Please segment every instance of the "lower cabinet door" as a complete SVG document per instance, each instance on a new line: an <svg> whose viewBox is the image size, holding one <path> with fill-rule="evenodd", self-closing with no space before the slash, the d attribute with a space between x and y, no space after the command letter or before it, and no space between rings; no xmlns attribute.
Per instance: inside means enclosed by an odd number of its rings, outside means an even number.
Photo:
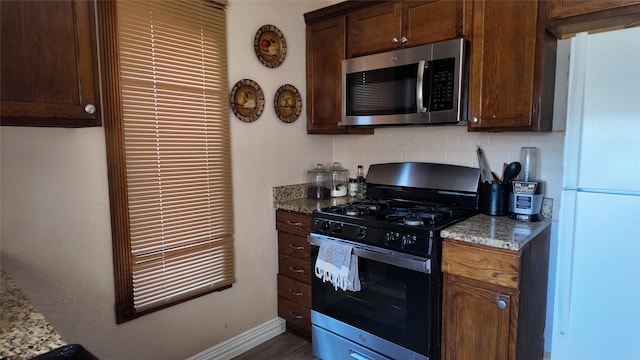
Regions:
<svg viewBox="0 0 640 360"><path fill-rule="evenodd" d="M468 360L481 358L486 359L509 359L514 352L510 351L510 337L515 336L511 331L513 305L511 295L482 287L477 284L467 282L465 278L445 273L444 280L445 284L443 298L443 314L442 359L449 360Z"/></svg>
<svg viewBox="0 0 640 360"><path fill-rule="evenodd" d="M309 339L311 336L311 330L310 309L290 301L279 296L278 301L278 315L282 318L286 320L288 329L298 333Z"/></svg>
<svg viewBox="0 0 640 360"><path fill-rule="evenodd" d="M285 298L293 302L308 308L312 307L311 306L311 286L302 282L293 280L285 276L278 274L278 296Z"/></svg>
<svg viewBox="0 0 640 360"><path fill-rule="evenodd" d="M281 274L296 280L301 281L305 283L310 284L311 280L311 266L310 262L286 256L281 255L279 258L279 274Z"/></svg>

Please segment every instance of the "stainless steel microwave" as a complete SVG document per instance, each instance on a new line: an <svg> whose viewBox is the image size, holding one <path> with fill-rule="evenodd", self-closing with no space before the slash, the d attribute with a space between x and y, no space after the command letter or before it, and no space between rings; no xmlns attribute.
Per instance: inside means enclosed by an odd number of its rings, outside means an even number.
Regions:
<svg viewBox="0 0 640 360"><path fill-rule="evenodd" d="M359 126L424 125L433 124L454 124L466 121L467 116L468 82L468 42L462 39L456 39L436 43L343 60L342 65L342 125Z"/></svg>

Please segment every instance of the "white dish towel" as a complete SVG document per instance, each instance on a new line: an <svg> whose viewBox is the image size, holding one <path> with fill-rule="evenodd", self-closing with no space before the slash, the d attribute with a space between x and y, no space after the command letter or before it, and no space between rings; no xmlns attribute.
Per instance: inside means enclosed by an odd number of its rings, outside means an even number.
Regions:
<svg viewBox="0 0 640 360"><path fill-rule="evenodd" d="M323 280L323 282L330 281L336 290L339 288L345 291L359 291L361 286L358 274L358 260L353 251L353 246L340 243L336 241L328 241L326 240L321 242L317 260L315 264L315 273L317 277Z"/></svg>

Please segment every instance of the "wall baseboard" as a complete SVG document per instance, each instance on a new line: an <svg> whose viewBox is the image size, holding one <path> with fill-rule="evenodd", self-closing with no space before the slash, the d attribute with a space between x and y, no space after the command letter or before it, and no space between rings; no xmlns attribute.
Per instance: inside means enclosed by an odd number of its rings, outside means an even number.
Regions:
<svg viewBox="0 0 640 360"><path fill-rule="evenodd" d="M274 337L286 331L286 322L284 319L277 317L260 325L199 353L186 360L229 360Z"/></svg>

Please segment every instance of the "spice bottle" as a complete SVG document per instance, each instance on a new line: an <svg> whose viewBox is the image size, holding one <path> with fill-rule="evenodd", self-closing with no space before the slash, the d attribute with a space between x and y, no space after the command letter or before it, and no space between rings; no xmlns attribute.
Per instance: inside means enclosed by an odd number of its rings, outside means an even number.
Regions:
<svg viewBox="0 0 640 360"><path fill-rule="evenodd" d="M363 166L358 164L357 168L356 177L356 181L358 185L358 195L364 197L366 193L366 180L364 175Z"/></svg>
<svg viewBox="0 0 640 360"><path fill-rule="evenodd" d="M360 184L358 182L356 178L349 178L349 196L354 197L359 195Z"/></svg>

